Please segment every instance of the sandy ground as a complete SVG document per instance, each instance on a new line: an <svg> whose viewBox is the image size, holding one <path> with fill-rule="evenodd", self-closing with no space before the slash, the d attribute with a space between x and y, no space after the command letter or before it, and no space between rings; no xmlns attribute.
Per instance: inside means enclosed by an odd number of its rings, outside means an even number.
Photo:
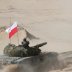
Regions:
<svg viewBox="0 0 72 72"><path fill-rule="evenodd" d="M45 46L41 48L43 52L44 51L49 51L62 52L71 51L72 49L72 0L0 0L0 27L7 26L11 25L10 24L10 16L11 18L11 23L14 23L12 22L17 21L19 25L24 25L23 27L27 29L29 32L38 37L40 37L40 40L30 41L31 43L31 45L36 45L34 44L40 43L46 41L49 43ZM0 32L0 54L3 54L3 50L5 46L9 43L8 34L7 34L3 31L4 32ZM21 42L25 35L26 34L22 31L20 31L19 34L19 41ZM17 44L17 35L15 35L11 40L13 41L11 42ZM60 71L50 71L53 72L60 72ZM65 72L66 71L62 71L61 72ZM67 70L66 72L68 72Z"/></svg>

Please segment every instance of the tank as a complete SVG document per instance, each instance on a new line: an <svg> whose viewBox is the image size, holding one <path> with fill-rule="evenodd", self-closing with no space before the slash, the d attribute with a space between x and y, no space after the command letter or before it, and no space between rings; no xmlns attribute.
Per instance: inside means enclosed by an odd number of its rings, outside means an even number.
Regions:
<svg viewBox="0 0 72 72"><path fill-rule="evenodd" d="M42 46L47 44L47 42L41 43L34 46L29 47L31 46L29 46L29 41L28 41L25 39L24 38L21 44L22 45L15 46L17 45L12 44L8 44L4 49L4 54L11 57L26 57L39 55L41 52L40 46L41 48Z"/></svg>
<svg viewBox="0 0 72 72"><path fill-rule="evenodd" d="M28 68L29 66L32 67L33 70L34 68L35 72L41 72L48 71L53 69L57 70L58 69L63 69L66 65L66 64L65 60L67 57L63 57L65 58L64 60L60 58L61 56L59 55L63 55L56 52L51 52L45 53L41 52L40 46L41 47L47 44L47 42L45 42L38 44L34 46L31 46L30 48L29 44L29 40L28 42L25 38L22 42L22 44L17 46L13 44L8 44L4 49L4 53L5 55L4 56L0 56L0 62L1 62L0 66L3 67L7 65L9 65L14 64L12 65L16 64L20 66L21 64L23 69L23 65L26 69L26 70L30 69ZM65 56L64 54L66 53L62 54ZM28 72L30 71L25 71Z"/></svg>

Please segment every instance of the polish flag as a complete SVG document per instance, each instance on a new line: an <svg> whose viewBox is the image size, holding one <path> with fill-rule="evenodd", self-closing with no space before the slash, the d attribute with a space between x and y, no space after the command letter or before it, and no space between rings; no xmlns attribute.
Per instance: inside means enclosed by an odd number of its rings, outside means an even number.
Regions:
<svg viewBox="0 0 72 72"><path fill-rule="evenodd" d="M11 38L17 31L18 33L17 22L14 22L14 24L8 28L7 27L6 31L9 35L9 38Z"/></svg>

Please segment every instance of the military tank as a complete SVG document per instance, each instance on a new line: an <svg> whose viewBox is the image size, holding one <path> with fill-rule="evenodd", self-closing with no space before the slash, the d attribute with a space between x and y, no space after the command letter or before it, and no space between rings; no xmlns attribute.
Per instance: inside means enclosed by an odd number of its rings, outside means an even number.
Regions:
<svg viewBox="0 0 72 72"><path fill-rule="evenodd" d="M47 42L41 43L34 46L29 47L31 46L29 46L29 41L28 41L25 39L24 38L21 44L22 45L15 46L17 45L12 44L8 44L4 49L4 54L11 57L24 57L35 56L41 54L41 50L40 47L42 47L42 46L47 44Z"/></svg>

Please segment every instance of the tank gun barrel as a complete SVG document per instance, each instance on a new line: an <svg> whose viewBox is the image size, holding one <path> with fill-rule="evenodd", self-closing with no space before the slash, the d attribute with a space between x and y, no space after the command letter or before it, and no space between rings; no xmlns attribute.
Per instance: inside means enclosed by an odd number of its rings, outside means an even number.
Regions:
<svg viewBox="0 0 72 72"><path fill-rule="evenodd" d="M43 42L43 43L38 44L32 47L34 48L38 48L43 46L47 44L47 42Z"/></svg>

